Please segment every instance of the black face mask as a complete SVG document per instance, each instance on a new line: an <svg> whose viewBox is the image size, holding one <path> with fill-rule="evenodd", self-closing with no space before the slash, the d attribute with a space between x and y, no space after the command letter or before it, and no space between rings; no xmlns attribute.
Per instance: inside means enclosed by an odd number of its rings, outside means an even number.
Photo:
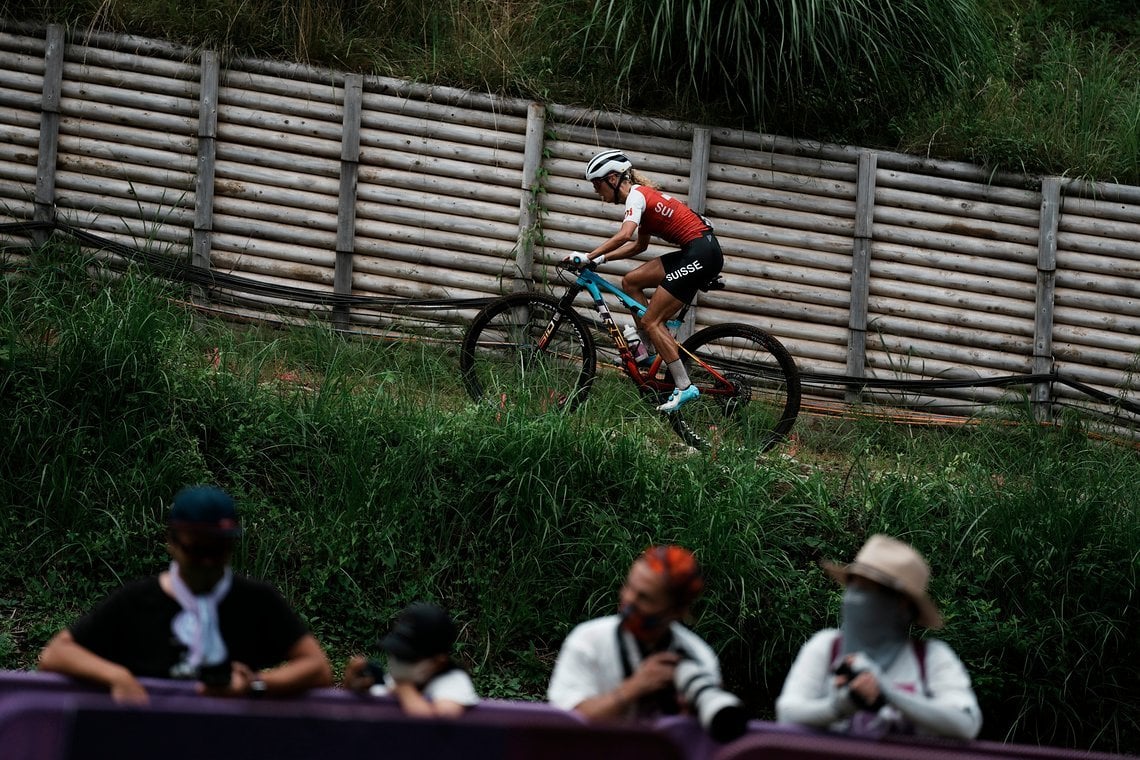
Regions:
<svg viewBox="0 0 1140 760"><path fill-rule="evenodd" d="M641 613L632 605L625 605L620 610L620 615L622 619L622 626L628 631L640 642L656 638L668 624L661 615L645 615Z"/></svg>

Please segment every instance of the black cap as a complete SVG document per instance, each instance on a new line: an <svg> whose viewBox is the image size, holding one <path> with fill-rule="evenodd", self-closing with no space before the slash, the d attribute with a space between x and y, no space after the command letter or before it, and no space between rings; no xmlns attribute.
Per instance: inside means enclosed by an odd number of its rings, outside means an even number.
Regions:
<svg viewBox="0 0 1140 760"><path fill-rule="evenodd" d="M401 660L411 662L422 660L435 655L449 653L457 637L457 627L444 610L433 604L420 602L411 605L399 614L391 631L376 644L380 649Z"/></svg>
<svg viewBox="0 0 1140 760"><path fill-rule="evenodd" d="M239 524L234 501L227 493L213 486L198 485L184 488L175 496L169 516L169 526L177 528L188 529L229 537L241 536L241 528Z"/></svg>

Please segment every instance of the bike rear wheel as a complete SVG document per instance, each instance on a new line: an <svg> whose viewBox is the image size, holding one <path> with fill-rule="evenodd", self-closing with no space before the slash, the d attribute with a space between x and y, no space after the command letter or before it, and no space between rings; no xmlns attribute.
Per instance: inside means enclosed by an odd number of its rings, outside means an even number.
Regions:
<svg viewBox="0 0 1140 760"><path fill-rule="evenodd" d="M460 368L467 392L474 400L487 402L505 410L536 414L560 410L572 411L586 398L595 375L596 357L594 340L584 320L574 311L561 308L558 300L546 294L528 292L508 295L490 303L478 313L465 335L460 358ZM558 322L543 345L544 334L557 315Z"/></svg>
<svg viewBox="0 0 1140 760"><path fill-rule="evenodd" d="M700 395L669 416L674 431L688 444L699 449L714 452L732 450L760 453L776 445L792 428L800 408L801 390L799 373L789 352L776 338L761 329L742 324L730 323L706 328L694 334L683 343L681 355L691 380L700 390Z"/></svg>

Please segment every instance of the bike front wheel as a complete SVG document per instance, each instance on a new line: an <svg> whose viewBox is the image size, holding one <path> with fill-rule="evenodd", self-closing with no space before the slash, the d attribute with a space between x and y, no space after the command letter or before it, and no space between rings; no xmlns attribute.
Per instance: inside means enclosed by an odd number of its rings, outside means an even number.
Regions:
<svg viewBox="0 0 1140 760"><path fill-rule="evenodd" d="M707 327L688 338L682 346L681 355L691 381L700 391L700 395L668 416L674 431L689 445L709 452L734 451L761 453L776 445L791 430L799 411L801 396L799 372L789 352L776 338L761 329L742 324L732 323Z"/></svg>
<svg viewBox="0 0 1140 760"><path fill-rule="evenodd" d="M584 320L575 311L561 308L557 299L541 293L526 292L508 295L491 302L478 313L465 335L460 358L460 368L467 392L474 400L491 404L506 411L534 414L560 410L571 411L585 400L596 373L596 356L594 340Z"/></svg>

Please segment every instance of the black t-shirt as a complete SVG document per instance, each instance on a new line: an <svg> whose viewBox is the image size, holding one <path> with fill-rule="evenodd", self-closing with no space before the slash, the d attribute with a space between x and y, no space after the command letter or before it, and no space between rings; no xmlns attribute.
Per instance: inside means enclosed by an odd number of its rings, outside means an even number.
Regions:
<svg viewBox="0 0 1140 760"><path fill-rule="evenodd" d="M157 577L133 581L112 594L92 611L77 621L69 630L77 643L100 656L123 666L139 677L171 678L172 669L185 657L186 648L174 635L171 627L173 619L181 610L179 604L162 590ZM219 626L231 660L241 662L256 670L272 667L285 660L289 651L307 632L307 628L277 591L267 584L235 575L229 592L218 606Z"/></svg>

